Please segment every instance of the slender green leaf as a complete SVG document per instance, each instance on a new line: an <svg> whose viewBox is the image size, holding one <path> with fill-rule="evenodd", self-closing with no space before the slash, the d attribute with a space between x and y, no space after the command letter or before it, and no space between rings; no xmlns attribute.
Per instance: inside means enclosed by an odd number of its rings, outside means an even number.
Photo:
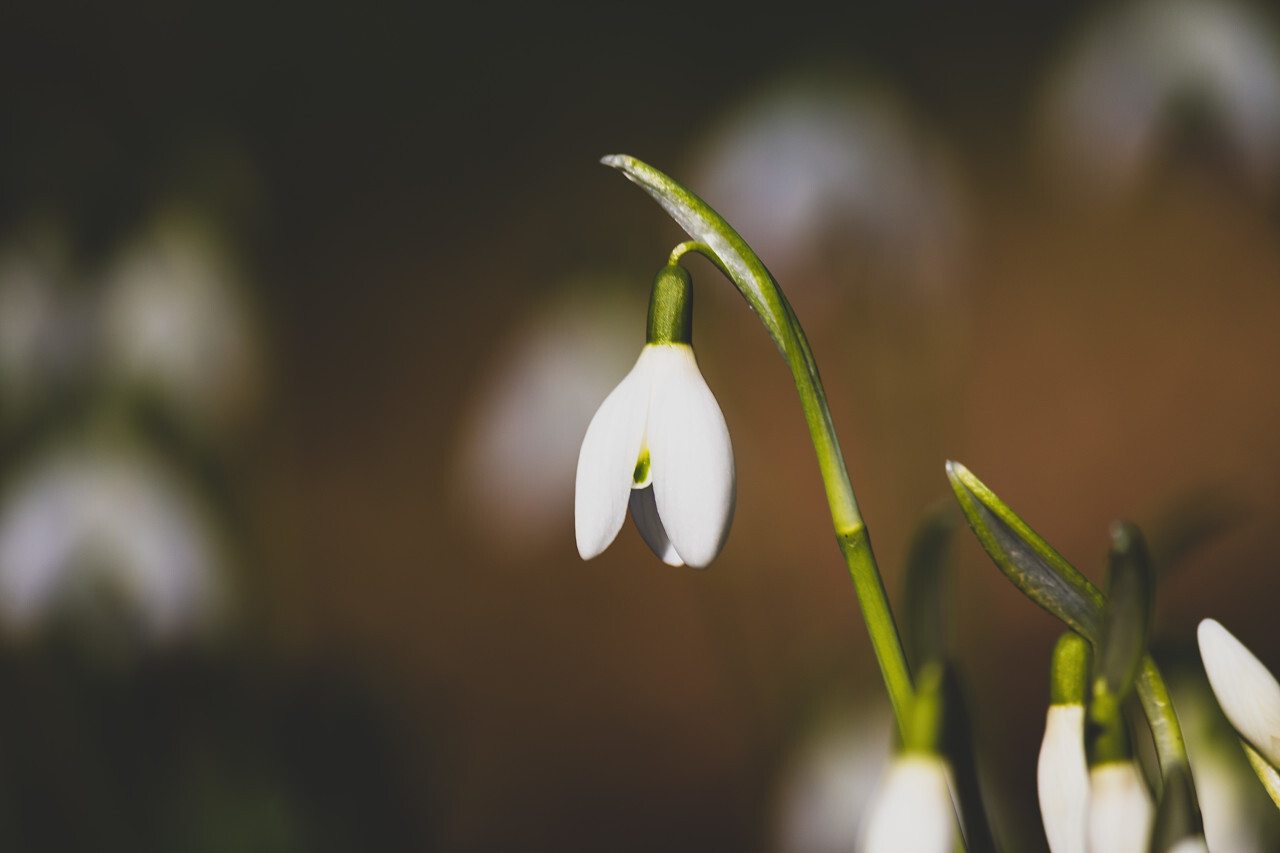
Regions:
<svg viewBox="0 0 1280 853"><path fill-rule="evenodd" d="M1027 525L988 488L960 463L947 462L947 473L966 520L989 555L1010 581L1033 601L1096 645L1101 638L1105 598L1095 586Z"/></svg>
<svg viewBox="0 0 1280 853"><path fill-rule="evenodd" d="M1175 848L1179 842L1204 835L1203 823L1196 802L1195 790L1189 768L1185 765L1177 765L1164 774L1164 787L1154 820L1150 849L1154 853L1167 853Z"/></svg>
<svg viewBox="0 0 1280 853"><path fill-rule="evenodd" d="M948 505L929 513L918 526L909 551L903 585L905 637L909 659L917 669L929 662L943 660L947 653L947 626L949 622L947 556L956 523L954 509Z"/></svg>
<svg viewBox="0 0 1280 853"><path fill-rule="evenodd" d="M617 154L602 158L601 163L621 171L626 177L653 197L687 234L710 249L708 256L717 263L760 317L779 348L786 352L789 318L774 279L762 262L742 237L713 208L691 191L659 170L629 155Z"/></svg>
<svg viewBox="0 0 1280 853"><path fill-rule="evenodd" d="M949 666L944 673L943 686L945 713L941 742L943 751L953 771L956 797L962 817L964 839L968 853L994 853L996 847L993 833L987 814L978 775L977 758L973 738L973 728L963 685L954 668Z"/></svg>
<svg viewBox="0 0 1280 853"><path fill-rule="evenodd" d="M1154 579L1144 540L1138 527L1128 522L1116 522L1111 529L1112 545L1109 556L1108 586L1103 635L1097 659L1095 701L1091 711L1104 716L1114 711L1105 705L1119 706L1132 687L1145 653L1149 637L1154 597Z"/></svg>
<svg viewBox="0 0 1280 853"><path fill-rule="evenodd" d="M1241 738L1240 742L1251 765L1273 802L1280 808L1280 772L1248 744L1245 740Z"/></svg>

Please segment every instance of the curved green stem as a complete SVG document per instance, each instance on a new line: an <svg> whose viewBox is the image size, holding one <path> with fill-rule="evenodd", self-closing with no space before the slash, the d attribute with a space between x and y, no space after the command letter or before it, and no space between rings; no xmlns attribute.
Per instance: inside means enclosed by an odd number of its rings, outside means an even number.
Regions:
<svg viewBox="0 0 1280 853"><path fill-rule="evenodd" d="M1147 654L1143 659L1135 684L1143 709L1151 730L1163 776L1168 776L1173 767L1180 765L1184 767L1189 766L1184 738L1168 689L1158 668L1151 656ZM1195 803L1194 790L1192 786L1192 802ZM1188 772L1188 784L1191 778Z"/></svg>
<svg viewBox="0 0 1280 853"><path fill-rule="evenodd" d="M884 679L900 730L905 734L913 692L910 673L886 593L841 452L815 360L799 322L781 290L761 260L729 224L706 203L665 174L630 156L614 155L602 159L649 193L693 239L672 251L672 264L692 250L709 258L737 288L762 321L791 370L816 453L838 541L855 586L873 648Z"/></svg>

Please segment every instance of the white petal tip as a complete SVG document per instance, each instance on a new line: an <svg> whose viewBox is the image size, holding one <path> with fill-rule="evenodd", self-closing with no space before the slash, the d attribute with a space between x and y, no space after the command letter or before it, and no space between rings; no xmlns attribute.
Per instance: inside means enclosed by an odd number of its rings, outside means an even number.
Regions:
<svg viewBox="0 0 1280 853"><path fill-rule="evenodd" d="M1270 671L1247 648L1216 620L1206 619L1199 624L1197 635L1204 668L1212 689L1224 714L1240 735L1274 766L1280 766L1280 685Z"/></svg>

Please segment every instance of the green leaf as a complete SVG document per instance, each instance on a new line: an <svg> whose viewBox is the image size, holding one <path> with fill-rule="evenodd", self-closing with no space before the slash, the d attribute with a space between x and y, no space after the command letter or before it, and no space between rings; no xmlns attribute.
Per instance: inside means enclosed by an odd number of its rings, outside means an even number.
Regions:
<svg viewBox="0 0 1280 853"><path fill-rule="evenodd" d="M1245 740L1241 739L1240 742L1251 765L1273 802L1280 808L1280 772L1250 746Z"/></svg>
<svg viewBox="0 0 1280 853"><path fill-rule="evenodd" d="M1177 765L1164 775L1164 789L1155 815L1150 850L1156 853L1166 853L1176 848L1178 842L1203 836L1203 822L1196 804L1196 797L1191 774L1186 765Z"/></svg>
<svg viewBox="0 0 1280 853"><path fill-rule="evenodd" d="M966 853L994 853L996 847L979 782L977 757L973 737L973 727L963 686L954 668L948 667L944 673L942 686L945 712L941 737L942 748L954 775L954 789L962 818Z"/></svg>
<svg viewBox="0 0 1280 853"><path fill-rule="evenodd" d="M787 327L790 323L790 312L772 276L763 263L746 242L718 212L691 191L659 170L629 155L617 154L602 158L601 163L621 171L627 178L647 192L687 234L710 250L708 255L737 287L753 310L759 315L774 341L785 352L791 336Z"/></svg>
<svg viewBox="0 0 1280 853"><path fill-rule="evenodd" d="M1131 689L1145 653L1149 637L1154 598L1154 582L1152 568L1141 532L1134 524L1116 521L1111 528L1112 545L1109 556L1108 588L1102 640L1097 658L1095 694L1095 707L1104 715L1111 711L1101 707L1109 702L1117 706Z"/></svg>
<svg viewBox="0 0 1280 853"><path fill-rule="evenodd" d="M946 656L948 613L948 579L947 575L948 551L956 524L956 518L953 507L943 506L928 514L917 527L909 551L903 585L905 636L909 658L917 669L929 662L943 660Z"/></svg>
<svg viewBox="0 0 1280 853"><path fill-rule="evenodd" d="M1101 638L1106 599L1097 588L1023 521L984 484L962 465L956 462L948 462L945 469L967 521L984 548L1007 578L1029 598L1096 645Z"/></svg>

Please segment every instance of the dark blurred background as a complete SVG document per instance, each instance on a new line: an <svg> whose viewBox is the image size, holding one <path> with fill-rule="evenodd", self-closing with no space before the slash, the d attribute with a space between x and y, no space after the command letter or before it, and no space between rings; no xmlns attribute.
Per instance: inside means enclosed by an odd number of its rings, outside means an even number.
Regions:
<svg viewBox="0 0 1280 853"><path fill-rule="evenodd" d="M942 462L960 459L1085 573L1100 581L1112 518L1137 520L1163 564L1155 641L1198 708L1194 625L1213 615L1271 664L1280 663L1274 535L1280 515L1280 51L1269 7L1180 0L1166 3L794 4L764 10L602 6L582 11L404 4L16 4L0 15L0 837L13 850L846 850L892 741L881 689L787 370L752 314L710 266L694 260L698 358L731 426L739 474L736 529L708 572L663 567L628 525L605 555L583 564L572 546L572 473L585 423L640 350L648 283L681 235L653 203L596 160L616 151L644 158L700 193L736 224L779 278L812 339L854 482L894 599L914 526L949 495ZM952 647L970 696L992 818L1007 850L1043 849L1032 785L1056 623L1013 591L962 528L952 550ZM1267 850L1276 828L1229 811L1257 794L1228 737L1219 806L1208 818L1216 850Z"/></svg>

